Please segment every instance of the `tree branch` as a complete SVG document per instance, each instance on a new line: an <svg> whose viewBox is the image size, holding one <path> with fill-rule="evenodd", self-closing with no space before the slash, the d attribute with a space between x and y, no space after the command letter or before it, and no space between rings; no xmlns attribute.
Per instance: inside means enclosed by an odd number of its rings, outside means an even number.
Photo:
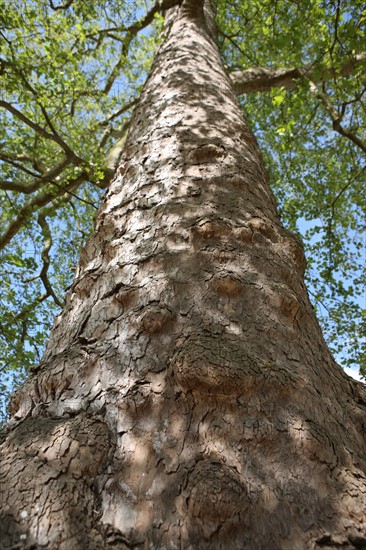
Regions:
<svg viewBox="0 0 366 550"><path fill-rule="evenodd" d="M35 191L39 189L42 183L51 183L56 184L52 180L60 175L62 172L71 162L65 155L59 163L45 172L41 175L35 175L34 181L27 183L13 182L9 182L5 181L0 183L0 187L5 190L16 191L25 194L30 194Z"/></svg>
<svg viewBox="0 0 366 550"><path fill-rule="evenodd" d="M1 152L0 155L1 160L6 160L25 161L30 162L33 166L39 162L34 158L34 157L29 154L26 153L16 154L8 152ZM0 144L0 148L1 150L5 144L6 146L6 142L2 142L4 143Z"/></svg>
<svg viewBox="0 0 366 550"><path fill-rule="evenodd" d="M83 162L81 158L76 155L64 141L56 132L52 133L52 134L48 132L38 124L34 122L12 105L6 101L0 99L0 107L3 107L20 120L25 124L31 128L40 135L45 138L53 141L57 143L63 149L67 156L73 160L75 164L79 164Z"/></svg>
<svg viewBox="0 0 366 550"><path fill-rule="evenodd" d="M362 66L366 69L366 54L362 53L347 61L339 68L331 67L315 66L311 64L296 68L281 68L259 67L248 69L241 71L235 71L229 74L233 85L234 91L238 96L248 93L269 91L271 88L282 87L289 89L295 88L301 79L306 78L315 83L323 82L340 77L346 77L352 74L357 66Z"/></svg>
<svg viewBox="0 0 366 550"><path fill-rule="evenodd" d="M107 169L107 174L109 173L112 177L116 169L122 152L125 144L128 131L130 123L130 120L128 120L121 126L121 136L113 146L108 152L105 158L105 165Z"/></svg>
<svg viewBox="0 0 366 550"><path fill-rule="evenodd" d="M108 35L112 32L116 32L118 33L122 32L129 33L133 36L151 24L154 19L155 14L170 8L179 3L179 0L157 0L150 10L141 18L130 25L126 27L122 26L117 26L98 30L98 31L86 35L87 38L92 38L98 36Z"/></svg>
<svg viewBox="0 0 366 550"><path fill-rule="evenodd" d="M0 188L7 191L11 191L24 194L31 194L40 189L42 183L48 183L56 186L80 200L84 200L57 182L55 180L72 161L65 155L58 164L39 175L18 164L15 160L25 160L35 165L37 161L29 155L7 153L0 153L0 159L13 165L17 168L34 177L34 180L26 183L6 180L0 181ZM105 165L105 177L95 184L102 189L107 188L116 168L116 163L124 146L127 129L130 121L127 121L119 127L117 132L110 127L106 129L99 144L99 149L103 148L111 134L112 135L119 138L106 154L104 163ZM99 125L105 127L108 123L133 107L139 102L137 97L110 115L106 120L102 121ZM25 218L22 224L26 222ZM95 208L93 204L89 203Z"/></svg>
<svg viewBox="0 0 366 550"><path fill-rule="evenodd" d="M123 65L123 63L128 52L129 46L131 41L131 37L127 42L122 43L121 48L120 56L117 62L113 68L108 78L105 86L102 90L104 94L108 94L110 91Z"/></svg>
<svg viewBox="0 0 366 550"><path fill-rule="evenodd" d="M238 36L237 34L233 35L229 35L225 33L220 29L219 30L219 34L224 37L224 39L228 40L234 47L234 48L238 50L240 54L249 60L251 64L254 63L254 60L249 53L241 48L239 44L233 39ZM230 74L234 74L242 72L242 71L237 71L232 73Z"/></svg>
<svg viewBox="0 0 366 550"><path fill-rule="evenodd" d="M50 264L50 258L49 253L53 243L51 232L45 215L43 213L39 213L37 222L40 226L45 240L43 249L41 255L43 265L39 276L43 284L47 294L52 297L56 305L57 305L62 309L63 305L56 295L52 287L48 278L48 271Z"/></svg>
<svg viewBox="0 0 366 550"><path fill-rule="evenodd" d="M27 318L30 312L36 308L41 303L47 299L50 296L47 291L40 296L39 296L32 302L26 306L14 317L14 321L20 321L25 324L25 332L27 329ZM25 335L24 335L23 340L24 342L25 336Z"/></svg>
<svg viewBox="0 0 366 550"><path fill-rule="evenodd" d="M29 220L36 209L45 206L57 198L60 197L78 187L83 182L87 180L88 176L87 172L83 171L79 176L74 179L65 186L55 192L46 191L39 193L21 207L17 214L4 233L0 237L0 251L4 248L27 221Z"/></svg>
<svg viewBox="0 0 366 550"><path fill-rule="evenodd" d="M137 104L139 100L139 98L135 98L113 113L106 119L98 124L101 126L107 126L109 122L110 122L121 115L129 110Z"/></svg>
<svg viewBox="0 0 366 550"><path fill-rule="evenodd" d="M55 6L52 0L49 0L50 7L54 10L57 10L66 9L71 6L74 2L74 0L70 0L63 5L57 6Z"/></svg>
<svg viewBox="0 0 366 550"><path fill-rule="evenodd" d="M157 0L152 8L139 20L127 27L118 27L106 29L103 29L94 34L101 36L105 35L114 38L110 33L113 32L126 32L126 39L122 41L120 58L118 60L109 77L103 92L107 94L112 87L115 80L116 79L121 68L125 57L128 53L130 44L135 35L153 22L155 14L171 7L178 3L178 0ZM92 35L86 35L90 37Z"/></svg>
<svg viewBox="0 0 366 550"><path fill-rule="evenodd" d="M24 194L30 194L39 189L41 185L41 182L34 182L31 184L26 184L24 183L5 180L0 180L0 188L3 190L21 193Z"/></svg>
<svg viewBox="0 0 366 550"><path fill-rule="evenodd" d="M39 278L40 278L46 291L47 292L40 297L38 297L36 301L31 304L31 309L38 303L51 296L56 304L57 305L62 308L63 306L62 302L59 300L54 291L48 278L48 272L51 262L49 254L51 248L53 244L53 241L50 229L44 212L40 212L37 221L41 228L42 234L44 238L44 244L41 255L43 264L40 273L31 278L23 280L23 283L29 283ZM26 307L25 312L31 311ZM23 313L22 311L17 318Z"/></svg>
<svg viewBox="0 0 366 550"><path fill-rule="evenodd" d="M333 123L333 130L346 137L362 150L364 152L366 152L366 144L352 132L349 130L344 128L341 124L344 115L345 107L344 105L343 112L340 114L331 101L328 95L317 87L314 82L310 81L310 91L321 100L329 114Z"/></svg>
<svg viewBox="0 0 366 550"><path fill-rule="evenodd" d="M329 206L331 210L331 214L330 223L332 223L335 217L335 207L336 203L341 197L345 192L362 173L366 170L366 166L363 166L353 176L353 177L349 179L346 183L333 199Z"/></svg>
<svg viewBox="0 0 366 550"><path fill-rule="evenodd" d="M0 160L4 161L18 169L35 178L37 178L40 174L36 173L25 166L14 160L9 156L6 154L0 153Z"/></svg>

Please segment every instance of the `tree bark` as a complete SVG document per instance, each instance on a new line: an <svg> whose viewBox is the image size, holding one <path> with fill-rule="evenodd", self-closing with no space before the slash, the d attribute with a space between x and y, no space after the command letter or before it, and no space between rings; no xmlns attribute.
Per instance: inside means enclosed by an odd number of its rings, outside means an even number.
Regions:
<svg viewBox="0 0 366 550"><path fill-rule="evenodd" d="M183 0L159 50L132 121L119 168L96 220L95 232L82 253L64 311L56 321L41 365L14 395L11 404L12 419L3 432L1 467L1 548L66 550L124 548L165 549L251 549L360 548L366 545L365 420L366 393L362 384L352 380L336 365L325 344L302 282L305 263L301 242L281 226L256 141L244 121L204 12L195 2Z"/></svg>

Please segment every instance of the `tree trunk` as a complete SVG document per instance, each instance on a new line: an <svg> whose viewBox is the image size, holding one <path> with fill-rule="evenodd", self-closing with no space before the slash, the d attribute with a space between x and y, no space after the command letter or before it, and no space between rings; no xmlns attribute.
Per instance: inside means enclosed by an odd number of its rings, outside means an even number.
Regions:
<svg viewBox="0 0 366 550"><path fill-rule="evenodd" d="M304 255L298 239L281 226L257 145L241 114L215 44L209 10L202 10L202 1L186 0L174 11L133 119L118 171L96 220L96 231L84 249L64 312L56 321L42 364L16 393L11 402L12 419L4 431L1 464L1 548L68 550L122 548L165 549L254 549L357 548L366 547L365 417L366 393L362 384L352 380L336 365L325 344L303 285Z"/></svg>

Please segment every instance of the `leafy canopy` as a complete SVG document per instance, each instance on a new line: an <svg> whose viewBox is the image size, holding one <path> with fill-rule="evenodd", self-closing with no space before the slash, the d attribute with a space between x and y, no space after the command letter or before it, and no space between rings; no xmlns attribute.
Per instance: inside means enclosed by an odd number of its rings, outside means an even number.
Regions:
<svg viewBox="0 0 366 550"><path fill-rule="evenodd" d="M40 358L54 315L60 312L66 287L70 284L80 249L91 231L96 209L109 182L125 136L127 126L163 32L162 2L111 0L95 1L0 0L0 196L1 204L0 227L1 270L0 315L0 371L4 377L0 391L9 392L9 379L16 383ZM254 91L239 97L265 155L284 224L302 235L308 257L307 284L329 345L345 366L357 364L366 375L365 232L366 209L365 126L365 10L360 0L230 0L216 0L218 41L228 72L243 71L255 67L298 69L289 85L268 84L266 91Z"/></svg>

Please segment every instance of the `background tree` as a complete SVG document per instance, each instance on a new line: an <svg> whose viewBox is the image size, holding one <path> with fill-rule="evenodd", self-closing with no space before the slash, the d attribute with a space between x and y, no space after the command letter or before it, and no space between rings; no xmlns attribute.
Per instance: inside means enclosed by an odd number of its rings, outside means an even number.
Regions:
<svg viewBox="0 0 366 550"><path fill-rule="evenodd" d="M1 48L0 56L1 100L0 160L1 172L1 268L0 367L3 376L16 380L40 360L51 322L62 306L64 290L70 284L80 248L92 228L92 218L111 177L123 143L128 122L162 34L161 2L94 1L90 6L78 1L59 3L42 0L31 2L15 1L0 4ZM365 354L365 137L365 53L364 49L365 13L362 1L307 2L261 1L217 2L218 40L224 61L265 155L284 225L302 234L308 258L307 283L327 340L344 367L357 364L363 369ZM9 390L9 380L1 389Z"/></svg>

